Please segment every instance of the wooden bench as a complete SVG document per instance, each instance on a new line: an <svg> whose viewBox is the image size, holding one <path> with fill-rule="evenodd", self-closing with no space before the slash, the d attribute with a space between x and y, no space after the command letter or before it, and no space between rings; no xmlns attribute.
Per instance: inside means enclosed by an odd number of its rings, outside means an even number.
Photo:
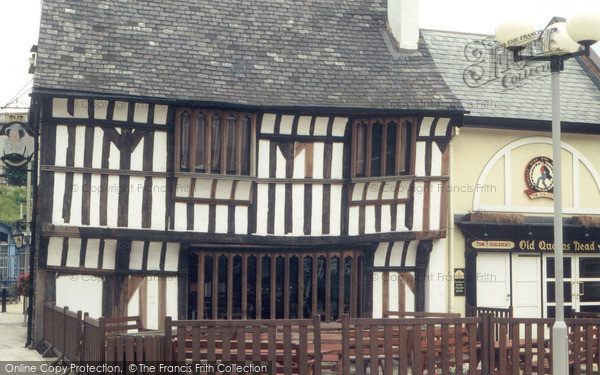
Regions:
<svg viewBox="0 0 600 375"><path fill-rule="evenodd" d="M185 341L185 360L202 361L237 361L243 356L245 361L275 362L276 370L277 375L285 373L286 362L291 369L293 374L299 374L300 353L299 355L299 345L295 343L285 343L281 342L271 343L263 341L257 342L245 341L242 349L237 341L231 337L225 340L221 337L216 337L211 341L207 340L194 340L188 337ZM179 339L174 335L172 345L172 352L177 359L181 360L179 352Z"/></svg>
<svg viewBox="0 0 600 375"><path fill-rule="evenodd" d="M105 328L106 336L108 337L126 333L129 333L129 331L134 330L137 332L149 331L143 327L142 322L140 316L129 316L127 317L105 318Z"/></svg>
<svg viewBox="0 0 600 375"><path fill-rule="evenodd" d="M405 365L413 365L416 360L422 369L427 368L428 361L432 358L434 367L439 368L443 363L454 364L458 362L463 363L468 363L471 355L476 359L476 343L469 347L469 333L466 327L461 327L459 345L460 361L456 359L456 331L454 327L448 327L447 331L440 328L436 329L431 333L423 329L419 334L419 349L415 350L414 336L411 326L402 325L398 326L388 326L386 336L386 328L379 326L377 333L372 334L370 328L359 328L357 333L356 328L349 331L347 354L358 369L365 369L370 366L386 369L385 361L390 359L395 360L403 359ZM324 365L322 367L338 373L342 368L343 362L342 332L340 328L335 340L328 340L324 334L321 345ZM476 332L472 330L471 339L476 339ZM428 336L433 337L433 341L428 341ZM418 357L414 356L419 353Z"/></svg>

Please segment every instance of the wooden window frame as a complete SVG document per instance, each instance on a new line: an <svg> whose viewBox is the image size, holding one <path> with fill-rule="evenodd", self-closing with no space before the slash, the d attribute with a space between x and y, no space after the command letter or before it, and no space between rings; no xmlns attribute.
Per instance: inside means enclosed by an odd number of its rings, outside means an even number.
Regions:
<svg viewBox="0 0 600 375"><path fill-rule="evenodd" d="M405 175L414 175L415 161L415 151L417 132L417 119L413 117L378 117L368 118L360 117L354 119L352 123L351 136L351 178L364 177L389 177ZM371 171L372 149L373 141L372 137L373 133L373 123L382 123L382 137L380 159L380 171L379 175L372 175ZM387 159L387 127L390 122L396 123L396 144L395 167L394 174L388 176L386 167ZM364 176L358 176L357 170L358 130L358 124L362 122L367 124L366 135L365 134L366 141L364 167ZM405 122L409 121L411 128L409 134L411 139L406 144L402 143L402 130ZM402 155L404 155L404 161L408 166L407 170L401 172L400 163L402 160Z"/></svg>
<svg viewBox="0 0 600 375"><path fill-rule="evenodd" d="M248 176L252 177L256 175L256 141L257 115L254 113L225 110L217 110L186 108L179 108L176 110L175 123L175 151L174 166L176 172L186 172L204 175L215 175ZM186 112L190 113L190 140L188 170L182 170L181 165L181 122L182 114ZM228 173L227 166L227 161L228 153L227 149L228 135L228 128L227 119L232 116L236 116L236 128L237 132L235 154L236 152L235 173ZM206 136L204 149L205 155L204 171L197 171L196 158L197 150L196 137L198 132L196 118L201 114L206 117L205 132ZM212 118L216 113L221 117L220 132L220 152L219 171L215 172L212 171ZM243 156L241 152L243 142L242 135L242 119L246 117L250 118L250 150L249 171L243 174Z"/></svg>
<svg viewBox="0 0 600 375"><path fill-rule="evenodd" d="M196 286L196 319L289 319L294 315L300 319L319 314L326 323L349 313L353 317L369 316L364 309L365 303L360 281L372 276L366 265L366 250L361 248L351 249L346 248L327 250L296 249L292 251L281 249L257 248L250 246L244 249L229 249L203 245L193 246L193 252L198 256ZM233 277L233 261L235 257L241 257L241 280ZM219 274L227 272L226 293L219 293ZM233 301L233 284L241 284L240 295ZM226 271L220 269L219 261L220 257L227 257ZM337 257L337 274L332 278L332 260ZM291 271L292 258L296 258L295 275ZM254 257L254 268L249 268L249 257ZM306 264L310 265L310 275L305 275ZM310 290L306 295L304 285L310 285ZM319 279L318 274L319 267L324 273ZM283 276L283 283L278 283L278 276ZM281 301L283 306L276 303L279 295ZM254 315L250 314L249 306L253 307ZM295 284L294 293L290 289L291 284ZM324 288L324 294L318 292L318 288ZM267 264L263 265L263 258L268 258ZM282 264L278 264L278 258L282 258ZM212 270L208 264L209 258L212 265ZM266 294L263 289L266 285L268 289ZM248 282L248 278L253 278L252 283ZM204 273L208 267L209 275ZM224 295L220 300L219 294Z"/></svg>

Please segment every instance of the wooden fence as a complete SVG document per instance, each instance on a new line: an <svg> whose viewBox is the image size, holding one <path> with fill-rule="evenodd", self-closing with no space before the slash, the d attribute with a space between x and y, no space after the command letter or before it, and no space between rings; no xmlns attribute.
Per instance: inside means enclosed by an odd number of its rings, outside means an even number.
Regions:
<svg viewBox="0 0 600 375"><path fill-rule="evenodd" d="M94 319L80 311L74 312L65 307L59 307L49 303L44 303L43 310L43 341L47 348L45 354L53 352L63 359L69 362L96 361L102 362L113 352L107 351L107 339L116 334L129 332L133 330L139 332L144 330L139 316L119 318L104 318ZM115 353L119 352L115 348Z"/></svg>
<svg viewBox="0 0 600 375"><path fill-rule="evenodd" d="M43 327L44 341L47 345L61 356L69 360L79 359L79 355L81 348L82 320L82 315L81 311L75 312L69 310L68 307L60 307L46 303L43 307Z"/></svg>
<svg viewBox="0 0 600 375"><path fill-rule="evenodd" d="M232 320L173 321L168 316L165 323L165 330L166 342L173 344L166 347L166 357L178 362L193 361L235 361L239 362L250 361L269 362L276 373L304 375L310 373L320 374L322 365L321 355L323 334L321 330L321 319L318 315L312 319Z"/></svg>
<svg viewBox="0 0 600 375"><path fill-rule="evenodd" d="M102 318L97 320L47 303L44 307L44 341L70 361L104 361L109 364L120 364L161 362L172 363L218 361L257 361L271 363L273 373L303 375L329 373L345 375L350 374L496 374L552 374L552 319L523 319L482 314L477 317L442 316L409 318L351 318L344 314L339 322L323 323L318 315L311 319L173 321L169 316L165 320L165 332L141 332L134 317L109 320ZM566 320L568 328L569 365L571 374L597 374L600 367L600 319L573 318ZM138 332L131 334L132 328Z"/></svg>

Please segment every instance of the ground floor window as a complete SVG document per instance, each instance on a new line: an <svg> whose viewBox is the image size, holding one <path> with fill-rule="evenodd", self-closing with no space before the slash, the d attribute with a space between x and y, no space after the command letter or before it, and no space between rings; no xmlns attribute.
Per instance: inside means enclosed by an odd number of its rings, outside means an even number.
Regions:
<svg viewBox="0 0 600 375"><path fill-rule="evenodd" d="M189 262L189 284L188 319L263 319L308 318L320 313L325 321L336 320L344 313L358 318L363 315L363 295L362 290L366 278L363 252L359 250L307 251L275 251L254 248L246 250L205 249L194 251Z"/></svg>

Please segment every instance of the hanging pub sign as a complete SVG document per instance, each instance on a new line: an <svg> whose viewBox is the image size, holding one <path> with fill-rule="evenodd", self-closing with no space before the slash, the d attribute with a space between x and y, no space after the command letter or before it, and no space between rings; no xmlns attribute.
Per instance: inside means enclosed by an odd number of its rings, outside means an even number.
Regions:
<svg viewBox="0 0 600 375"><path fill-rule="evenodd" d="M513 240L496 240L490 241L475 239L467 239L467 249L477 251L504 251L527 252L554 252L554 244L553 240L535 240L531 239ZM563 242L563 251L567 253L600 253L600 241L596 240L573 240Z"/></svg>
<svg viewBox="0 0 600 375"><path fill-rule="evenodd" d="M34 138L28 133L26 124L19 122L10 122L1 127L0 133L0 159L6 166L16 168L21 168L27 165L33 156L34 146Z"/></svg>
<svg viewBox="0 0 600 375"><path fill-rule="evenodd" d="M532 159L527 165L525 171L525 182L528 188L525 192L530 199L543 198L547 198L554 199L553 189L554 181L553 164L552 159L544 156L539 156Z"/></svg>

